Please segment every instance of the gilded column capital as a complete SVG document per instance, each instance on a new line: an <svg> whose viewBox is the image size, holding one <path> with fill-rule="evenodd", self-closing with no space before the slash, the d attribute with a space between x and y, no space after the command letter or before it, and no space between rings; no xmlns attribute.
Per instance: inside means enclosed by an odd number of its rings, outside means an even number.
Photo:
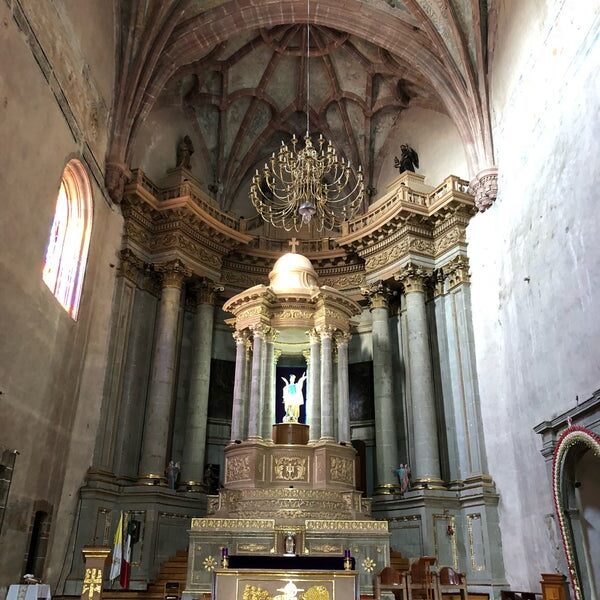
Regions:
<svg viewBox="0 0 600 600"><path fill-rule="evenodd" d="M328 325L322 325L315 328L321 340L325 339L326 338L332 339L335 331L335 327Z"/></svg>
<svg viewBox="0 0 600 600"><path fill-rule="evenodd" d="M497 197L498 191L498 167L490 167L479 172L469 183L468 192L474 196L475 204L479 212L483 212L492 206Z"/></svg>
<svg viewBox="0 0 600 600"><path fill-rule="evenodd" d="M207 279L203 279L193 284L192 289L196 296L197 304L205 304L214 305L218 293L224 291L224 287Z"/></svg>
<svg viewBox="0 0 600 600"><path fill-rule="evenodd" d="M348 346L352 336L350 333L346 332L341 332L341 331L336 334L335 338L338 349L339 348L343 346Z"/></svg>
<svg viewBox="0 0 600 600"><path fill-rule="evenodd" d="M277 364L282 354L282 351L278 349L276 349L275 348L273 357L274 359L274 363Z"/></svg>
<svg viewBox="0 0 600 600"><path fill-rule="evenodd" d="M319 343L320 341L320 335L316 327L307 332L308 336L311 343Z"/></svg>
<svg viewBox="0 0 600 600"><path fill-rule="evenodd" d="M238 345L242 344L247 345L249 338L249 334L248 330L237 330L232 333L232 337L233 337L236 343L236 345Z"/></svg>
<svg viewBox="0 0 600 600"><path fill-rule="evenodd" d="M258 337L264 340L270 335L272 328L268 325L260 323L255 325L251 327L252 333L254 337Z"/></svg>
<svg viewBox="0 0 600 600"><path fill-rule="evenodd" d="M389 300L394 293L382 280L367 287L361 289L361 293L368 301L370 310L381 308L389 309Z"/></svg>
<svg viewBox="0 0 600 600"><path fill-rule="evenodd" d="M311 355L310 350L304 350L302 353L303 356L307 365L310 365L310 361Z"/></svg>
<svg viewBox="0 0 600 600"><path fill-rule="evenodd" d="M144 261L137 256L132 250L125 248L120 253L120 262L118 274L138 285L143 277L146 269L146 265Z"/></svg>
<svg viewBox="0 0 600 600"><path fill-rule="evenodd" d="M191 277L192 272L181 260L177 259L172 261L155 266L156 272L160 274L162 278L162 287L164 288L168 287L181 289L182 286L185 279Z"/></svg>
<svg viewBox="0 0 600 600"><path fill-rule="evenodd" d="M415 264L411 262L409 262L397 273L393 276L395 280L401 282L405 294L413 293L415 292L424 293L426 288L426 284L432 273L431 270Z"/></svg>
<svg viewBox="0 0 600 600"><path fill-rule="evenodd" d="M458 255L443 266L442 270L448 282L448 289L450 290L462 284L466 284L470 283L469 261L467 256L463 255Z"/></svg>

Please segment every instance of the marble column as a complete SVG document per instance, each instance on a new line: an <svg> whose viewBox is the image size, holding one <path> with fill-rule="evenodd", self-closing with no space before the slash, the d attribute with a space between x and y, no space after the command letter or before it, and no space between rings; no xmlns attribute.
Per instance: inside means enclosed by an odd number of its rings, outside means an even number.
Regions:
<svg viewBox="0 0 600 600"><path fill-rule="evenodd" d="M338 441L350 444L351 440L350 420L348 359L348 346L351 336L347 333L341 333L336 336L338 360L338 368L337 372L338 378L338 415L337 419L338 427Z"/></svg>
<svg viewBox="0 0 600 600"><path fill-rule="evenodd" d="M272 331L266 338L266 362L266 366L264 379L264 398L262 416L263 416L262 427L262 437L264 441L272 441L272 427L275 422L275 409L276 391L275 387L276 379L276 364L280 352L275 350L275 344L276 332Z"/></svg>
<svg viewBox="0 0 600 600"><path fill-rule="evenodd" d="M270 328L262 325L253 328L253 349L251 373L250 388L250 397L248 417L248 440L255 440L261 439L262 421L262 395L264 388L263 378L264 370L264 357L266 349L266 337Z"/></svg>
<svg viewBox="0 0 600 600"><path fill-rule="evenodd" d="M181 262L177 260L160 266L155 269L162 275L162 288L156 325L151 373L145 416L144 429L139 470L139 479L147 483L165 482L164 472L167 461L167 452L172 403L175 381L177 350L177 331L182 287L184 279L192 274Z"/></svg>
<svg viewBox="0 0 600 600"><path fill-rule="evenodd" d="M391 338L389 327L389 298L390 292L387 287L381 284L377 284L370 291L369 297L372 320L373 366L374 388L377 483L375 493L380 494L394 493L399 486L394 471L398 466L397 429L394 408L393 379L393 370Z"/></svg>
<svg viewBox="0 0 600 600"><path fill-rule="evenodd" d="M321 380L320 384L321 408L321 431L320 440L325 441L334 441L333 401L334 388L333 383L333 347L332 340L334 331L332 327L326 326L321 326L318 329L321 340Z"/></svg>
<svg viewBox="0 0 600 600"><path fill-rule="evenodd" d="M222 291L222 287L215 286L212 282L205 280L195 286L193 291L196 295L197 304L195 322L195 337L194 354L192 360L190 389L188 398L186 426L181 471L181 481L192 491L202 490L204 486L204 470L209 392L213 334L214 310L215 296L218 291Z"/></svg>
<svg viewBox="0 0 600 600"><path fill-rule="evenodd" d="M314 330L309 331L310 347L310 364L308 378L308 391L307 395L309 403L307 407L307 423L309 426L309 440L313 442L318 441L321 436L321 406L320 371L321 367L320 352L320 335Z"/></svg>
<svg viewBox="0 0 600 600"><path fill-rule="evenodd" d="M244 438L244 393L246 385L245 381L247 368L247 345L248 335L247 331L236 331L233 335L236 345L236 357L234 383L231 434L230 441L241 440Z"/></svg>
<svg viewBox="0 0 600 600"><path fill-rule="evenodd" d="M415 487L444 487L440 477L439 445L438 439L432 365L431 361L430 344L425 302L425 285L430 273L425 269L409 263L394 278L402 282L406 302L409 374L411 382L414 457L415 464L411 466Z"/></svg>
<svg viewBox="0 0 600 600"><path fill-rule="evenodd" d="M251 381L253 357L253 341L250 335L248 335L246 341L245 367L242 391L243 397L241 414L242 432L242 440L248 439L248 420L250 401Z"/></svg>

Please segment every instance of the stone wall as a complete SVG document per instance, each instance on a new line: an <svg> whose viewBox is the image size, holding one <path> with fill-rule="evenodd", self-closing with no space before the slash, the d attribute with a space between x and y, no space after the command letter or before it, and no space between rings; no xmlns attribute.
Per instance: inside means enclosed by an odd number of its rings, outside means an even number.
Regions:
<svg viewBox="0 0 600 600"><path fill-rule="evenodd" d="M472 304L483 419L490 471L501 495L500 518L507 578L513 589L539 590L540 572L564 571L562 552L553 522L550 490L538 436L531 430L535 425L575 405L577 396L583 400L600 386L600 364L598 358L600 275L600 243L597 231L600 135L599 70L600 46L594 43L600 31L600 15L596 3L567 0L560 2L497 2L492 31L491 97L497 159L500 175L498 199L491 209L473 219L468 229L472 276Z"/></svg>
<svg viewBox="0 0 600 600"><path fill-rule="evenodd" d="M52 524L44 576L53 590L62 567L66 543L77 501L77 492L90 461L98 419L105 368L109 318L122 221L119 213L109 206L102 185L104 156L106 152L108 110L111 104L113 58L108 41L113 39L112 4L100 0L86 3L86 11L77 8L77 2L36 3L16 0L0 3L0 185L3 205L0 220L0 392L0 445L19 450L0 542L0 588L20 580L34 507L43 504L51 511ZM94 211L91 244L78 321L73 321L42 281L42 268L63 166L73 157L81 159L91 177Z"/></svg>

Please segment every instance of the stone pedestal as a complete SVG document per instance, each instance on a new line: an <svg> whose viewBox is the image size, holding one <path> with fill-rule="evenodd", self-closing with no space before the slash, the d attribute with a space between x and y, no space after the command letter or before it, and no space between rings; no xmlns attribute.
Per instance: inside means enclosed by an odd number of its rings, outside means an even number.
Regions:
<svg viewBox="0 0 600 600"><path fill-rule="evenodd" d="M301 423L280 423L272 426L272 433L274 444L291 444L306 445L309 440L309 426Z"/></svg>

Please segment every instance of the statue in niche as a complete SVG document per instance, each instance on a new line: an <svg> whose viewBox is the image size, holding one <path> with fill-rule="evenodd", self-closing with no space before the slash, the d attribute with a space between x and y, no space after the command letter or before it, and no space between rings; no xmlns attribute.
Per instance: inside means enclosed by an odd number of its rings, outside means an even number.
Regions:
<svg viewBox="0 0 600 600"><path fill-rule="evenodd" d="M399 481L400 489L400 493L403 495L407 491L410 486L410 475L411 471L408 464L401 464L395 471Z"/></svg>
<svg viewBox="0 0 600 600"><path fill-rule="evenodd" d="M283 401L285 409L285 415L283 419L283 423L299 423L300 406L304 404L303 392L302 390L304 382L306 379L306 371L296 383L296 377L293 373L289 375L289 381L284 377L280 378L286 383L283 390Z"/></svg>
<svg viewBox="0 0 600 600"><path fill-rule="evenodd" d="M177 150L177 156L176 167L181 167L191 171L191 157L194 152L194 148L190 137L187 134L179 144Z"/></svg>
<svg viewBox="0 0 600 600"><path fill-rule="evenodd" d="M394 167L399 169L399 172L402 173L406 171L415 172L415 168L419 168L419 160L417 152L413 148L406 144L401 144L401 155L400 160L396 155L394 162Z"/></svg>

